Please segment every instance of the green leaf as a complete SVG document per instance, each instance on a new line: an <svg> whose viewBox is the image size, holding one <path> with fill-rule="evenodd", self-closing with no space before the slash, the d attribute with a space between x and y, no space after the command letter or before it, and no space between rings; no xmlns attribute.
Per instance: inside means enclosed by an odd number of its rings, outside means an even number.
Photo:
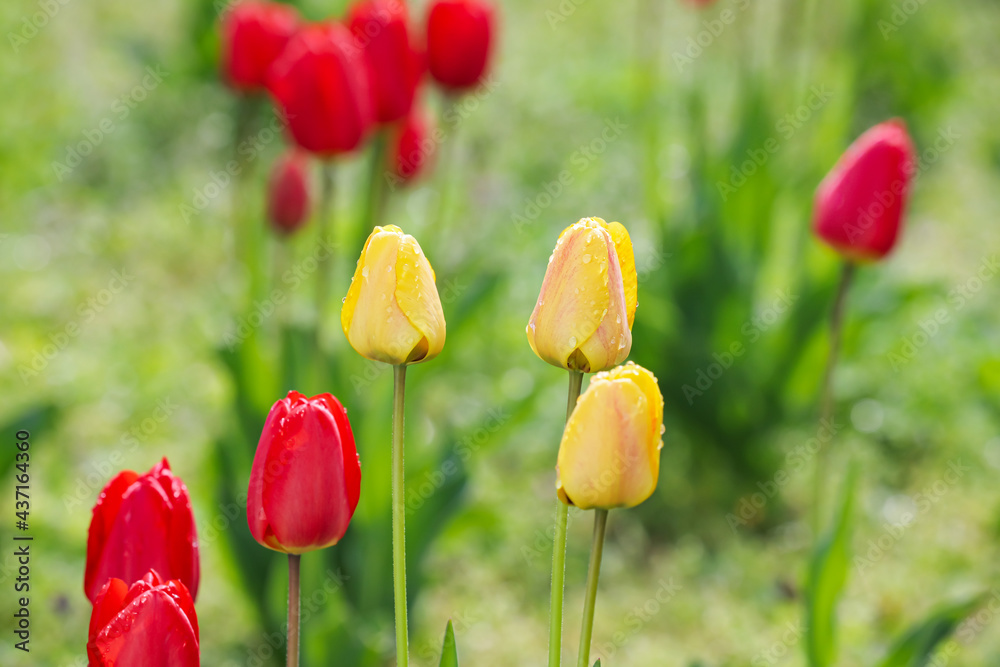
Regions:
<svg viewBox="0 0 1000 667"><path fill-rule="evenodd" d="M827 667L833 663L836 655L836 608L847 578L850 554L851 533L855 491L856 474L853 466L848 473L839 510L832 528L819 542L813 554L809 568L805 596L807 622L806 635L806 649L808 664L812 667Z"/></svg>
<svg viewBox="0 0 1000 667"><path fill-rule="evenodd" d="M601 667L601 661L599 658L594 665L594 667Z"/></svg>
<svg viewBox="0 0 1000 667"><path fill-rule="evenodd" d="M450 619L447 625L442 648L442 653L440 663L440 667L458 667L459 664L457 648L452 621Z"/></svg>
<svg viewBox="0 0 1000 667"><path fill-rule="evenodd" d="M938 644L951 635L964 618L983 602L983 596L978 596L970 600L935 610L926 619L915 625L897 641L885 659L880 663L880 667L924 667L932 656Z"/></svg>

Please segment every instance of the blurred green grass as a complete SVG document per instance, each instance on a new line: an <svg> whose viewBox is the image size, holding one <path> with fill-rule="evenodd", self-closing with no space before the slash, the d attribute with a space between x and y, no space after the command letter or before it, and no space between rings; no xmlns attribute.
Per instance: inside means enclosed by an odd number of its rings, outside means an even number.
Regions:
<svg viewBox="0 0 1000 667"><path fill-rule="evenodd" d="M430 665L447 618L454 618L461 654L470 662L494 665L540 664L545 648L554 454L560 432L565 376L532 356L522 332L558 231L581 216L599 215L628 225L649 278L640 285L635 362L656 367L666 338L678 349L721 349L740 336L741 317L711 312L710 340L694 340L678 325L700 312L679 312L669 298L694 246L662 244L719 223L736 257L760 224L772 230L758 278L734 277L760 310L799 268L820 285L833 274L833 256L807 236L809 194L852 137L887 115L905 115L922 152L948 126L960 137L919 179L902 244L887 264L863 271L849 302L849 324L837 388L841 422L837 458L860 460L863 473L855 551L860 555L958 459L972 468L863 573L853 569L844 602L841 665L872 664L898 633L939 600L957 598L997 582L999 507L994 480L1000 469L996 283L988 279L960 306L949 295L969 282L997 246L1000 74L997 64L1000 9L984 0L925 4L885 39L879 26L900 4L860 0L831 5L772 1L720 3L700 12L678 3L503 3L498 87L458 125L461 167L451 169L447 228L431 219L445 188L439 173L394 200L389 219L417 236L455 301L445 304L450 339L441 358L413 370L407 430L412 486L462 434L488 429L470 460L463 500L422 566L427 582L414 610L414 656ZM89 612L81 588L89 508L112 466L146 470L164 454L190 487L203 539L204 587L198 602L204 664L245 665L268 645L223 537L211 538L221 474L211 444L231 427L233 388L215 352L243 311L247 279L231 254L228 188L186 224L180 211L229 159L234 102L213 76L212 3L188 1L155 5L70 0L30 39L0 58L5 104L0 105L0 397L0 421L20 428L26 411L52 405L33 432L34 624L32 664L82 664ZM810 475L794 475L753 526L732 531L725 518L764 478L734 473L727 447L766 469L816 433L811 417L825 340L812 336L781 397L782 417L745 443L708 443L682 425L683 404L669 406L663 468L654 511L663 519L656 531L642 511L613 513L595 627L595 650L608 664L691 665L801 664L798 599L809 538L805 523ZM357 419L366 477L360 514L377 514L387 483L375 459L387 442L388 373L357 390L346 376L340 396ZM833 95L729 201L721 204L715 181L728 179L734 161L764 142L814 85L828 85ZM571 526L565 644L575 647L590 525L580 516ZM991 665L1000 657L999 621L991 618L962 649L954 664ZM319 612L324 626L343 624L387 649L392 641L385 622L354 628L342 602L331 602ZM673 58L727 8L737 17L681 72ZM951 319L897 371L888 360L942 307ZM250 163L252 183L240 205L259 212L266 167L281 148L274 140ZM107 118L113 125L63 180L52 166ZM353 373L366 371L339 334L335 309L327 316L327 348ZM122 118L118 105L156 64L169 74ZM17 0L0 6L1 23L16 35L41 5ZM564 169L572 180L529 225L515 224ZM343 193L361 192L366 163L361 157L342 166ZM767 384L768 361L782 343L765 339L748 374ZM582 151L619 117L627 127L592 160ZM338 249L334 294L345 293L354 250ZM135 276L108 304L87 305L109 287L113 270ZM643 611L662 581L680 587L655 612ZM293 293L292 315L307 322L311 296L307 287ZM34 376L21 374L50 343L60 349ZM687 375L660 376L665 393L676 393ZM314 18L340 7L311 1L303 7ZM4 641L0 662L29 665ZM337 202L341 221L353 215L359 197ZM306 664L325 651L307 631ZM154 418L163 400L177 406L165 420ZM308 233L295 242L300 257L314 243ZM64 347L52 339L77 323ZM280 600L280 576L264 585ZM138 428L137 447L123 437Z"/></svg>

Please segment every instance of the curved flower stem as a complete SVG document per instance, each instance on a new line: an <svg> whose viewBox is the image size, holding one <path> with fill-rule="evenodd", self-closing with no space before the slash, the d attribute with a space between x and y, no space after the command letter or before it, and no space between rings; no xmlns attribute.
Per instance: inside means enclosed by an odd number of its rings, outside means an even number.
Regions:
<svg viewBox="0 0 1000 667"><path fill-rule="evenodd" d="M556 522L554 540L550 596L549 651L549 667L559 667L561 663L562 620L563 616L565 567L568 515L568 505L557 499ZM570 371L570 375L567 408L567 422L579 398L584 373L579 371Z"/></svg>
<svg viewBox="0 0 1000 667"><path fill-rule="evenodd" d="M289 578L288 615L287 646L287 654L286 663L288 667L298 667L299 663L300 606L300 554L288 554Z"/></svg>
<svg viewBox="0 0 1000 667"><path fill-rule="evenodd" d="M588 574L586 594L581 633L578 667L589 667L590 650L597 593L597 589L602 559L605 534L609 510L597 509L595 515L593 538Z"/></svg>
<svg viewBox="0 0 1000 667"><path fill-rule="evenodd" d="M835 296L830 319L830 338L828 355L821 388L820 405L820 428L831 428L830 423L833 412L833 378L841 343L846 296L856 268L855 264L849 260L845 260L842 269L840 279ZM813 499L813 531L815 536L820 535L822 520L822 504L825 498L825 474L828 462L828 451L831 443L827 442L818 451L814 468Z"/></svg>
<svg viewBox="0 0 1000 667"><path fill-rule="evenodd" d="M394 383L392 441L392 519L393 571L397 667L408 667L408 658L407 599L406 587L405 532L404 459L404 440L403 436L405 379L406 364L394 366Z"/></svg>

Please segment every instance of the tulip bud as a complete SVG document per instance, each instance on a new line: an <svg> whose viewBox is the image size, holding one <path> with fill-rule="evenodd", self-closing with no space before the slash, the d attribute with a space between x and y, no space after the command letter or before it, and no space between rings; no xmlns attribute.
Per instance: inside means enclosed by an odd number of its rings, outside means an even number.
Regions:
<svg viewBox="0 0 1000 667"><path fill-rule="evenodd" d="M414 237L403 233L400 228L390 225L375 228L366 241L342 309L341 319L344 332L352 347L364 357L394 365L418 363L432 359L440 353L445 341L445 321L433 269Z"/></svg>
<svg viewBox="0 0 1000 667"><path fill-rule="evenodd" d="M323 23L307 27L295 35L270 70L268 76L268 89L284 116L291 136L302 148L326 158L356 149L366 136L373 122L372 102L366 64L349 31L341 24Z"/></svg>
<svg viewBox="0 0 1000 667"><path fill-rule="evenodd" d="M655 377L651 372L629 361L626 365L595 375L576 405L567 423L558 454L556 493L564 503L586 509L608 509L637 506L654 492L658 479L659 457L662 444L664 402Z"/></svg>
<svg viewBox="0 0 1000 667"><path fill-rule="evenodd" d="M569 370L595 372L611 368L625 360L631 349L631 329L637 304L637 277L631 240L626 229L618 222L607 223L601 218L585 218L563 231L550 258L537 303L526 330L531 349L544 361Z"/></svg>
<svg viewBox="0 0 1000 667"><path fill-rule="evenodd" d="M269 180L268 199L268 219L276 231L289 234L300 228L308 220L310 204L310 187L308 169L308 156L302 151L290 150L275 163Z"/></svg>
<svg viewBox="0 0 1000 667"><path fill-rule="evenodd" d="M898 119L882 123L868 130L851 145L819 186L816 193L813 227L818 237L850 260L878 260L887 255L896 243L916 167L915 150L904 123Z"/></svg>
<svg viewBox="0 0 1000 667"><path fill-rule="evenodd" d="M122 579L112 578L104 585L95 598L91 617L87 648L91 667L131 667L137 665L148 667L196 667L200 664L199 651L199 631L193 600L185 585L179 580L163 581L155 570L151 570L129 587Z"/></svg>
<svg viewBox="0 0 1000 667"><path fill-rule="evenodd" d="M239 3L225 14L222 23L222 69L227 82L234 88L243 92L256 92L265 89L267 70L279 56L298 27L300 22L298 14L294 8L288 5L278 3L249 1Z"/></svg>
<svg viewBox="0 0 1000 667"><path fill-rule="evenodd" d="M428 65L431 75L441 86L459 91L471 88L479 84L486 72L491 51L495 22L493 5L483 0L437 0L430 6L427 23L427 37Z"/></svg>
<svg viewBox="0 0 1000 667"><path fill-rule="evenodd" d="M368 62L375 113L375 120L382 123L394 122L405 117L412 107L415 93L423 68L421 57L413 47L406 4L401 0L362 0L351 7L348 23L357 45L362 49Z"/></svg>
<svg viewBox="0 0 1000 667"><path fill-rule="evenodd" d="M247 498L247 518L251 533L260 544L271 549L292 554L298 554L335 545L345 534L359 500L361 471L352 431L345 410L339 401L330 394L322 394L310 398L293 391L273 405L265 423L252 465Z"/></svg>
<svg viewBox="0 0 1000 667"><path fill-rule="evenodd" d="M393 174L404 183L415 179L426 167L430 161L436 146L428 130L428 121L416 105L395 133L393 147L391 154Z"/></svg>
<svg viewBox="0 0 1000 667"><path fill-rule="evenodd" d="M112 479L102 491L93 510L88 536L84 590L91 602L109 579L116 577L131 583L153 568L171 578L180 580L196 597L199 583L199 554L194 519L187 489L181 480L173 475L165 458L144 476L127 469Z"/></svg>

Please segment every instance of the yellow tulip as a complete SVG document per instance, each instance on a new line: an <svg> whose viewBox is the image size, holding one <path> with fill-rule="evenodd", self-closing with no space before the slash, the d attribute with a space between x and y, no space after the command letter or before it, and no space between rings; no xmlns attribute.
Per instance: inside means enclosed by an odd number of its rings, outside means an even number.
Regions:
<svg viewBox="0 0 1000 667"><path fill-rule="evenodd" d="M599 218L584 218L563 231L550 258L537 303L526 328L528 340L533 351L544 361L569 370L595 372L611 368L625 360L631 349L631 330L637 303L637 278L632 244L626 229L618 222L608 223Z"/></svg>
<svg viewBox="0 0 1000 667"><path fill-rule="evenodd" d="M341 321L343 330L351 346L363 357L395 365L417 363L431 359L441 353L445 340L445 321L432 267L414 237L403 233L400 228L390 225L375 228L366 242L342 308Z"/></svg>
<svg viewBox="0 0 1000 667"><path fill-rule="evenodd" d="M648 498L654 491L658 480L659 458L662 443L664 403L656 379L651 372L630 362L610 371L596 374L577 403L567 423L558 454L556 493L564 503L586 509L610 509L618 507L634 507Z"/></svg>

